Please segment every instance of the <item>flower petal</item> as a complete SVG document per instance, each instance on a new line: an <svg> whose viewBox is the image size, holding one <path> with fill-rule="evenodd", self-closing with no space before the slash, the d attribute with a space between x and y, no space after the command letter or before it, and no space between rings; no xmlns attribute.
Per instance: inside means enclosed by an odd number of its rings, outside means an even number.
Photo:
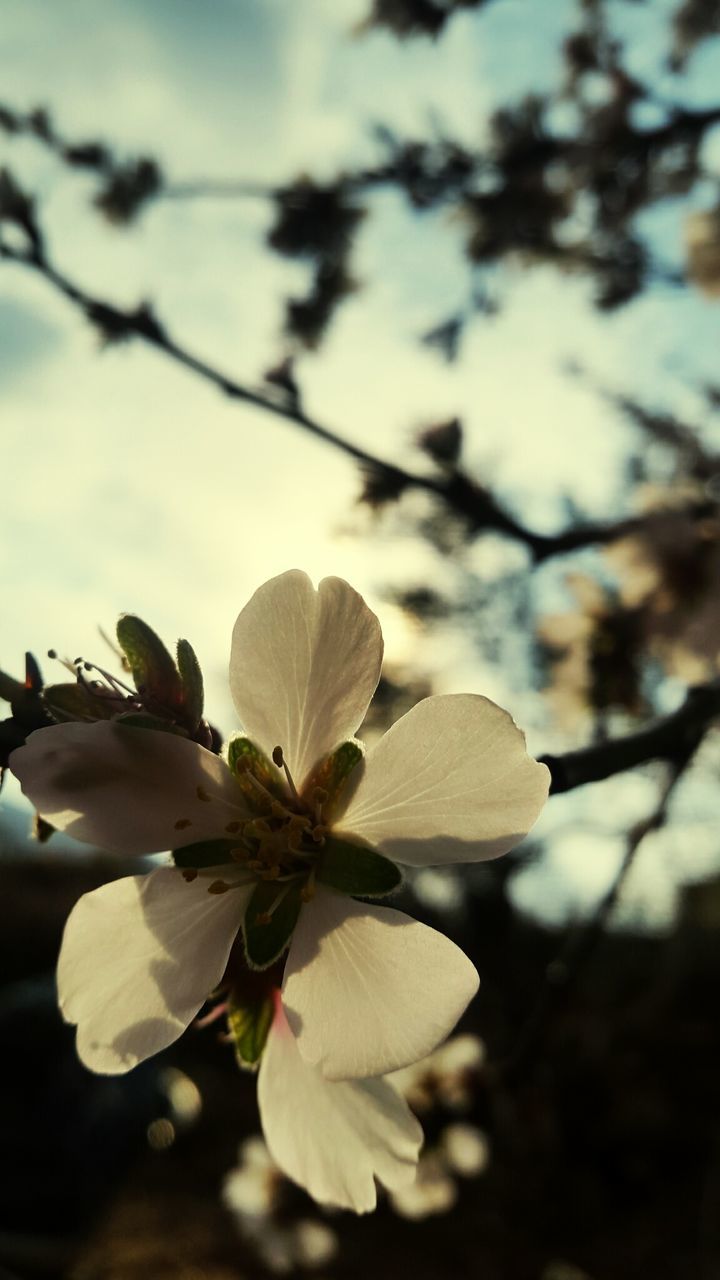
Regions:
<svg viewBox="0 0 720 1280"><path fill-rule="evenodd" d="M269 755L279 744L299 788L313 765L355 732L361 723L379 679L383 648L379 621L358 593L340 578L324 578L317 591L305 573L292 570L262 585L240 614L234 627L230 668L230 683L235 705L246 734Z"/></svg>
<svg viewBox="0 0 720 1280"><path fill-rule="evenodd" d="M438 1045L449 1033L476 992L480 980L472 963L454 943L438 932L393 909L363 904L320 887L311 903L303 908L291 942L283 986L283 1005L303 1059L319 1068L329 1081L380 1075L420 1059Z"/></svg>
<svg viewBox="0 0 720 1280"><path fill-rule="evenodd" d="M177 1039L221 980L251 888L242 885L222 894L208 894L207 873L189 884L175 868L160 868L145 876L128 877L106 884L80 898L70 914L64 932L57 973L59 1002L65 1020L78 1025L77 1051L87 1068L102 1074L122 1074ZM227 868L218 869L225 877Z"/></svg>
<svg viewBox="0 0 720 1280"><path fill-rule="evenodd" d="M381 1079L335 1082L326 1081L321 1072L304 1061L280 1006L272 1027L261 1063L258 1082L258 1100L265 1139L274 1161L287 1176L302 1186L317 1202L365 1213L376 1207L375 1177L391 1191L406 1186L414 1180L419 1150L423 1137L422 1130L402 1097L392 1085Z"/></svg>
<svg viewBox="0 0 720 1280"><path fill-rule="evenodd" d="M225 835L226 823L245 816L244 799L225 762L194 742L166 732L124 727L108 721L89 724L69 723L41 729L30 735L26 745L12 753L9 762L25 793L43 817L69 835L117 853L138 854L162 851Z"/></svg>
<svg viewBox="0 0 720 1280"><path fill-rule="evenodd" d="M394 724L358 768L358 782L346 811L336 826L351 837L361 837L396 861L415 866L490 859L503 854L524 838L536 820L547 797L550 777L548 769L527 755L524 736L508 713L486 698L471 694L428 697Z"/></svg>

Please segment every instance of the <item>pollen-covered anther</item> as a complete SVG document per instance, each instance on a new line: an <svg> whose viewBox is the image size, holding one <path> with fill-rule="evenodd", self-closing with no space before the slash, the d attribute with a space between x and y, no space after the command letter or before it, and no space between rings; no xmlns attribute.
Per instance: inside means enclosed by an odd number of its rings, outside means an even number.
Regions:
<svg viewBox="0 0 720 1280"><path fill-rule="evenodd" d="M236 834L242 831L243 825L243 821L235 820L228 823L225 827L225 831L229 834Z"/></svg>
<svg viewBox="0 0 720 1280"><path fill-rule="evenodd" d="M214 895L219 895L229 891L233 887L229 884L221 879L219 879L212 882L208 887L207 893Z"/></svg>
<svg viewBox="0 0 720 1280"><path fill-rule="evenodd" d="M303 837L310 827L310 823L309 819L301 815L294 815L287 824L285 831L288 850L295 853L299 852Z"/></svg>
<svg viewBox="0 0 720 1280"><path fill-rule="evenodd" d="M272 829L265 818L256 818L247 822L245 829L245 834L251 837L259 838L259 839L272 833Z"/></svg>

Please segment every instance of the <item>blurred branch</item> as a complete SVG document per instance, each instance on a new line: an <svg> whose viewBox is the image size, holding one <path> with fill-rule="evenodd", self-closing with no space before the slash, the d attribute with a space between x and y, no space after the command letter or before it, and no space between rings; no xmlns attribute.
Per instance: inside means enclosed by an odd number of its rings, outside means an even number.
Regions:
<svg viewBox="0 0 720 1280"><path fill-rule="evenodd" d="M677 747L654 807L649 815L634 825L628 834L624 854L612 883L600 899L590 920L570 928L556 956L546 967L542 986L533 1007L510 1055L489 1069L490 1078L507 1080L526 1068L544 1039L548 1020L567 997L601 941L613 912L618 902L637 853L645 837L665 825L670 798L692 760L708 726L706 721L682 747ZM720 685L715 693L720 705Z"/></svg>
<svg viewBox="0 0 720 1280"><path fill-rule="evenodd" d="M613 739L558 756L548 755L541 758L551 772L551 794L558 794L614 775L650 761L660 759L676 766L694 752L714 719L720 715L720 679L690 689L683 704L674 712L646 728L621 738Z"/></svg>
<svg viewBox="0 0 720 1280"><path fill-rule="evenodd" d="M23 230L29 246L22 250L0 241L0 257L39 274L97 327L106 343L137 338L209 383L231 399L246 403L287 421L350 457L396 496L411 488L431 493L467 522L471 533L492 530L524 544L535 562L598 544L603 544L642 530L645 518L575 525L557 534L545 535L529 529L501 507L491 492L457 469L442 475L425 475L411 472L379 457L318 422L305 411L297 387L291 391L278 387L257 390L243 384L176 343L146 303L133 310L122 309L86 291L53 266L48 257L44 239L34 215L32 201L22 196L21 215L5 217ZM700 515L716 510L713 503L706 501L689 506L689 514ZM12 191L20 199L19 188Z"/></svg>

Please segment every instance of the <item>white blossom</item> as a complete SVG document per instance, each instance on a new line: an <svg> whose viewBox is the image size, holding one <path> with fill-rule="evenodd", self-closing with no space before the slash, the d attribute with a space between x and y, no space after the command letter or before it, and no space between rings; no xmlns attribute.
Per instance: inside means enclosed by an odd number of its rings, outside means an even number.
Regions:
<svg viewBox="0 0 720 1280"><path fill-rule="evenodd" d="M262 885L268 908L254 917L260 928L297 904L287 932L281 1011L273 1023L260 1072L260 1104L269 1145L280 1165L319 1197L365 1209L374 1204L373 1176L388 1184L417 1158L415 1123L391 1085L377 1078L426 1056L447 1036L477 989L478 977L469 959L448 938L395 909L356 900L374 894L354 885L352 875L368 858L418 867L496 858L522 839L537 818L548 792L548 769L527 757L523 735L506 712L477 694L428 697L400 719L363 759L354 738L379 679L383 644L378 620L355 590L338 578L324 579L317 591L304 573L291 571L261 586L240 614L233 633L229 683L245 736L229 763L181 735L105 722L63 724L35 731L10 760L25 792L45 819L80 840L125 854L186 850L185 869L173 865L105 885L80 899L67 921L58 968L59 1001L66 1020L77 1025L78 1054L89 1068L103 1073L121 1073L176 1040L221 981L240 930L251 962L249 905ZM293 1143L293 1115L282 1107L279 1079L302 1079L305 1101L333 1116L333 1124L307 1148ZM192 853L210 841L231 852L209 867ZM339 883L328 871L329 849L339 849L350 881ZM351 1186L338 1153L344 1143L358 1153ZM335 767L349 741L349 778ZM382 1128L397 1144L387 1150L375 1141Z"/></svg>

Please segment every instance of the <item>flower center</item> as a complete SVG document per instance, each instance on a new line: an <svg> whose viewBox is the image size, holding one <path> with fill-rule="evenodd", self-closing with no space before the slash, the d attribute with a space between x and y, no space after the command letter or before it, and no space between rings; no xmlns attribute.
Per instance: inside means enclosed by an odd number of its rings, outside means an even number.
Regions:
<svg viewBox="0 0 720 1280"><path fill-rule="evenodd" d="M285 774L289 794L278 790L275 778L267 775L263 762L249 752L241 756L236 763L236 775L253 813L247 820L230 824L239 836L238 846L233 852L234 858L263 879L275 879L311 873L314 860L325 841L328 828L324 820L323 806L328 794L320 787L315 785L308 796L300 796L281 749L278 745L272 752L273 764Z"/></svg>

